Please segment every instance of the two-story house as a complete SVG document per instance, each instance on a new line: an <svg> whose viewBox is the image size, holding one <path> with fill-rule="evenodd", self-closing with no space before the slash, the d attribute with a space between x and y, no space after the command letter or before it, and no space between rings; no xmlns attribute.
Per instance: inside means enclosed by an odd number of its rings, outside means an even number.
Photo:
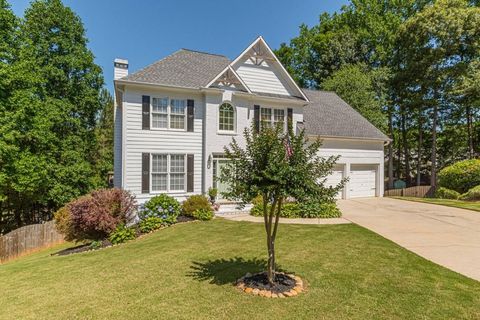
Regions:
<svg viewBox="0 0 480 320"><path fill-rule="evenodd" d="M259 37L232 62L226 56L182 49L132 74L128 74L128 60L116 59L114 64L115 122L114 186L130 190L141 203L158 193L167 193L181 200L189 195L206 193L209 187L217 187L221 192L225 187L215 179L224 165L223 149L234 137L243 144L243 129L253 123L268 122L274 124L291 122L299 129L304 128L309 136L323 138L322 156L339 155L340 159L328 181L333 185L344 177L349 177L349 181L338 197L343 198L382 196L384 176L384 145L389 139L335 94L336 93L301 89L287 72L263 38Z"/></svg>

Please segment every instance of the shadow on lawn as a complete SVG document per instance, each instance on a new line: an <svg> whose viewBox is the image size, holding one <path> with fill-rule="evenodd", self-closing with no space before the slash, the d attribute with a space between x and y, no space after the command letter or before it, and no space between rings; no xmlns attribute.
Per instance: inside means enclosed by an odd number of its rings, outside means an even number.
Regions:
<svg viewBox="0 0 480 320"><path fill-rule="evenodd" d="M221 285L235 282L238 279L248 273L252 273L252 274L266 270L267 264L266 259L259 259L255 258L246 260L240 257L236 257L228 259L222 259L210 260L206 262L193 262L191 267L192 271L188 275L199 281L208 281L212 284ZM281 271L281 269L278 265L276 270Z"/></svg>

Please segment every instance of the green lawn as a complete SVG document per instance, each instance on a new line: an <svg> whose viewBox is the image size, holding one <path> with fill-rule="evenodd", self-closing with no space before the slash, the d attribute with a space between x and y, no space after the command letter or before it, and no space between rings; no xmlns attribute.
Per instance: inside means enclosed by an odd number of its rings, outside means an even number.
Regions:
<svg viewBox="0 0 480 320"><path fill-rule="evenodd" d="M234 222L217 219L210 222L197 222L176 225L120 246L68 256L49 256L66 245L29 256L0 266L0 319L265 319L267 314L276 319L480 319L480 283L436 265L357 225L279 225L278 260L282 269L299 274L307 283L308 291L298 297L283 299L267 299L244 294L236 290L231 283L246 273L262 270L265 256L264 225L245 222Z"/></svg>
<svg viewBox="0 0 480 320"><path fill-rule="evenodd" d="M413 201L427 203L442 205L446 206L472 210L480 212L480 201L470 201L454 200L448 199L426 198L404 197L391 197L397 199Z"/></svg>

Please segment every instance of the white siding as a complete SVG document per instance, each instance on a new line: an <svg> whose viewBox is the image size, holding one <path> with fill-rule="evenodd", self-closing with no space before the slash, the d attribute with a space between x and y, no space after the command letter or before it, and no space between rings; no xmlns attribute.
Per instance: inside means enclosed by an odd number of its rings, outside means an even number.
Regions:
<svg viewBox="0 0 480 320"><path fill-rule="evenodd" d="M114 186L118 188L122 187L122 138L123 114L121 101L124 99L120 92L116 92L117 98L120 103L116 104L114 111Z"/></svg>
<svg viewBox="0 0 480 320"><path fill-rule="evenodd" d="M205 103L202 95L195 93L181 93L158 90L147 90L127 89L125 95L125 115L127 120L125 131L125 173L124 188L135 194L140 204L156 194L141 194L141 171L142 153L189 154L194 154L194 193L177 192L168 193L182 201L187 195L201 193L202 169L202 121ZM142 130L142 95L149 95L151 98L156 96L160 97L167 96L170 98L185 99L194 99L195 105L194 132L153 129L149 130Z"/></svg>
<svg viewBox="0 0 480 320"><path fill-rule="evenodd" d="M288 85L288 81L285 80L279 68L273 64L269 65L265 63L261 65L253 65L249 59L245 61L237 64L235 72L236 71L252 92L260 92L284 95L292 95L293 89Z"/></svg>

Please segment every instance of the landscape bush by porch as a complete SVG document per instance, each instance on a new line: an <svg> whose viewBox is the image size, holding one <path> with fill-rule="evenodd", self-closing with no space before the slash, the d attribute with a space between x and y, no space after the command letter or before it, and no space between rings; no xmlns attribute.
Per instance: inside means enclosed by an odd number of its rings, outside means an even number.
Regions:
<svg viewBox="0 0 480 320"><path fill-rule="evenodd" d="M463 200L476 201L480 201L480 185L474 187L469 190L464 194L460 196L460 199Z"/></svg>
<svg viewBox="0 0 480 320"><path fill-rule="evenodd" d="M213 211L211 205L209 201L205 196L201 195L192 195L185 200L182 205L182 213L186 216L194 217L194 212L198 210L206 210Z"/></svg>
<svg viewBox="0 0 480 320"><path fill-rule="evenodd" d="M198 209L193 212L193 216L195 219L205 221L212 220L214 216L213 210L212 209L208 209L202 208L200 209Z"/></svg>
<svg viewBox="0 0 480 320"><path fill-rule="evenodd" d="M480 185L480 159L472 159L468 160L460 161L444 168L439 172L438 177L438 186L443 187L454 190L460 193L464 193L474 187Z"/></svg>
<svg viewBox="0 0 480 320"><path fill-rule="evenodd" d="M74 200L58 211L55 216L57 229L63 234L67 240L74 241L92 240L96 241L106 239L120 224L128 224L132 222L135 216L137 208L137 204L134 196L127 191L120 189L100 189Z"/></svg>
<svg viewBox="0 0 480 320"><path fill-rule="evenodd" d="M161 194L151 198L144 206L144 210L140 214L140 218L143 220L150 217L156 217L161 219L165 223L170 224L175 223L177 218L180 213L180 203L174 198L165 194Z"/></svg>
<svg viewBox="0 0 480 320"><path fill-rule="evenodd" d="M292 202L284 204L281 209L280 217L285 218L336 218L341 216L341 212L337 207L335 203L322 203L314 201L307 201L303 203ZM263 211L262 204L254 204L250 212L254 216L263 216ZM272 207L268 204L268 211Z"/></svg>
<svg viewBox="0 0 480 320"><path fill-rule="evenodd" d="M441 187L436 190L435 195L436 198L445 199L458 199L461 195L460 193L454 190L448 189L444 187Z"/></svg>

